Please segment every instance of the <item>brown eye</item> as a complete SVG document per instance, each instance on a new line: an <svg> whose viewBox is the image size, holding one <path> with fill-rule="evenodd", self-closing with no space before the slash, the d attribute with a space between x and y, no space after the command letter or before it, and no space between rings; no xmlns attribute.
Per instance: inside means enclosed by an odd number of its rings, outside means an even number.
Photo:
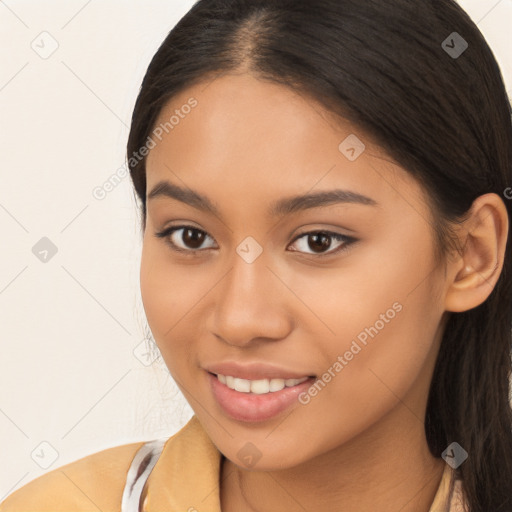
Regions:
<svg viewBox="0 0 512 512"><path fill-rule="evenodd" d="M298 243L299 249L293 249L293 251L298 251L307 254L320 256L332 254L342 251L352 243L356 241L356 239L342 234L325 231L318 231L314 232L310 232L300 235L295 239L294 243L301 242ZM333 245L333 240L339 245L333 250L328 251Z"/></svg>
<svg viewBox="0 0 512 512"><path fill-rule="evenodd" d="M331 246L331 237L323 233L313 234L308 235L308 247L312 249L313 251L318 252L322 252L327 249Z"/></svg>
<svg viewBox="0 0 512 512"><path fill-rule="evenodd" d="M201 248L207 238L211 238L207 233L192 226L174 226L154 235L160 238L164 239L171 247L173 249L180 252L197 253L206 248ZM206 247L207 249L212 247Z"/></svg>
<svg viewBox="0 0 512 512"><path fill-rule="evenodd" d="M185 229L182 236L182 240L186 246L190 248L197 249L201 246L203 242L205 237L205 233L195 229Z"/></svg>

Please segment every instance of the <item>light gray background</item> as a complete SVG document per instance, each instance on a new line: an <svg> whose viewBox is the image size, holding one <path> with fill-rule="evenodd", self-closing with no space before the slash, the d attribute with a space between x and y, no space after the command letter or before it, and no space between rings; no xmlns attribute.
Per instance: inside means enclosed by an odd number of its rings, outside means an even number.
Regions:
<svg viewBox="0 0 512 512"><path fill-rule="evenodd" d="M171 435L184 425L193 413L170 377L161 358L146 354L144 339L148 331L139 292L140 236L138 211L128 175L102 201L93 196L94 189L125 170L124 152L134 100L148 63L165 36L192 5L193 0L102 0L30 1L0 0L0 227L3 248L0 253L0 499L45 472L110 446ZM461 4L478 24L498 58L510 94L512 90L512 49L509 43L512 18L512 0L462 0ZM45 236L57 247L57 253L43 262L31 250Z"/></svg>

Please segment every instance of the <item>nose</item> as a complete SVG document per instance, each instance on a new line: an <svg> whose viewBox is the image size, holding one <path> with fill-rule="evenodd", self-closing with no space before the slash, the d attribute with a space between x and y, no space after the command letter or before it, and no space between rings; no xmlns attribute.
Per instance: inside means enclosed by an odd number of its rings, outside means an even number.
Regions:
<svg viewBox="0 0 512 512"><path fill-rule="evenodd" d="M242 347L257 343L262 340L277 340L285 338L293 328L293 320L290 306L293 299L293 295L276 275L275 271L268 267L266 259L263 254L251 263L246 262L236 253L233 258L231 267L215 288L215 293L212 297L214 305L208 320L209 331L229 345Z"/></svg>

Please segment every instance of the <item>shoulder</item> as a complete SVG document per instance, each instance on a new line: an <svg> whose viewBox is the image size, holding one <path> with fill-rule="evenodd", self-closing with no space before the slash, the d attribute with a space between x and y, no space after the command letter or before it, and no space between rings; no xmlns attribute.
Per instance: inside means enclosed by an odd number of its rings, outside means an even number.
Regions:
<svg viewBox="0 0 512 512"><path fill-rule="evenodd" d="M33 480L10 495L0 505L0 512L25 512L29 510L35 512L83 511L100 510L106 511L118 510L130 465L138 449L145 443L138 442L118 446L95 453L73 462L55 469Z"/></svg>

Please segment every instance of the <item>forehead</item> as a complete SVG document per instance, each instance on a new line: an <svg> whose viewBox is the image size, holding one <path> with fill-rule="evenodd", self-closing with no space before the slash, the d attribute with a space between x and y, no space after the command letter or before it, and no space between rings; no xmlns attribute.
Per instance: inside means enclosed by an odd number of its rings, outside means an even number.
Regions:
<svg viewBox="0 0 512 512"><path fill-rule="evenodd" d="M324 189L342 186L359 193L393 201L400 195L418 196L422 193L416 181L398 165L367 135L347 121L333 116L314 101L282 85L258 79L246 74L226 75L197 84L176 95L162 110L152 132L159 129L159 137L152 136L156 144L147 157L147 191L164 179L196 189L217 191L221 204L232 201L234 196L260 200L275 196L303 193L314 188ZM347 158L347 145L355 145L356 153L358 141L364 144L364 149L356 159Z"/></svg>

